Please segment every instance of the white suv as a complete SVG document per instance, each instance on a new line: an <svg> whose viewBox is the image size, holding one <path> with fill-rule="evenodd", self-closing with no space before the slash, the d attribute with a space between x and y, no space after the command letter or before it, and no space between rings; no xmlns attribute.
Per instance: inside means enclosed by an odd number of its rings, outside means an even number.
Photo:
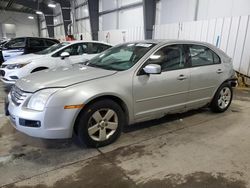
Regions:
<svg viewBox="0 0 250 188"><path fill-rule="evenodd" d="M16 80L28 75L31 73L39 71L46 69L56 68L62 66L71 66L72 64L79 63L87 61L95 56L100 53L113 46L106 43L94 41L73 41L69 42L63 42L59 44L56 44L42 51L32 54L23 55L9 60L3 63L0 69L0 73L1 79L5 84L10 85L15 84Z"/></svg>

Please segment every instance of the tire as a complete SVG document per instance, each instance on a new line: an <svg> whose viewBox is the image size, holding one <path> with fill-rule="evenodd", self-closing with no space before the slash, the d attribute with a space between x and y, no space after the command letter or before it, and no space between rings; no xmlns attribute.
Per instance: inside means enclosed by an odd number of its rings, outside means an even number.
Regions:
<svg viewBox="0 0 250 188"><path fill-rule="evenodd" d="M215 94L215 95L212 101L211 106L210 106L212 111L217 113L221 113L227 110L231 103L233 96L233 91L231 85L229 83L225 82L219 88Z"/></svg>
<svg viewBox="0 0 250 188"><path fill-rule="evenodd" d="M120 135L122 131L123 125L125 121L123 111L119 105L113 101L108 99L97 101L92 104L84 109L79 115L78 120L76 124L76 127L78 138L81 144L90 147L101 147L113 143Z"/></svg>

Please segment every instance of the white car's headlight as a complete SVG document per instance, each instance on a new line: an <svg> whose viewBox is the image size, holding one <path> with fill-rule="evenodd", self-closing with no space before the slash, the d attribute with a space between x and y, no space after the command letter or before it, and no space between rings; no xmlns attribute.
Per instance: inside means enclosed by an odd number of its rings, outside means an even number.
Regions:
<svg viewBox="0 0 250 188"><path fill-rule="evenodd" d="M6 68L9 69L18 69L23 67L32 62L30 61L28 62L16 64L10 64L6 65Z"/></svg>
<svg viewBox="0 0 250 188"><path fill-rule="evenodd" d="M44 89L39 91L32 95L28 102L27 107L29 109L35 110L38 111L43 111L48 100L51 95L57 91L58 91L58 88L53 88L51 89Z"/></svg>

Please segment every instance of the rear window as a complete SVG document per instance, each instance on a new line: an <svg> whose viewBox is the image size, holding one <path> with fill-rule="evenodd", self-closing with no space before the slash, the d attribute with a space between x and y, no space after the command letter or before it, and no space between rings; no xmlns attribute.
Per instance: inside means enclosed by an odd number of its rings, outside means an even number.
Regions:
<svg viewBox="0 0 250 188"><path fill-rule="evenodd" d="M189 45L190 56L191 58L192 67L201 66L216 64L219 64L221 62L219 56L214 52L207 47L199 45Z"/></svg>

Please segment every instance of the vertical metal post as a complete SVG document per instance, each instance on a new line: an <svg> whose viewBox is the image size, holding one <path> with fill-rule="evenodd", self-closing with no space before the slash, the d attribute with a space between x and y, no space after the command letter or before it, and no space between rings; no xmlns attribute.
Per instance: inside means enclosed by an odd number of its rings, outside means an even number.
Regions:
<svg viewBox="0 0 250 188"><path fill-rule="evenodd" d="M156 0L143 0L143 11L144 25L144 29L145 39L152 39L153 35L153 28L155 24L156 10Z"/></svg>
<svg viewBox="0 0 250 188"><path fill-rule="evenodd" d="M98 40L99 23L99 0L88 0L88 6L89 12L90 22L92 37L93 40Z"/></svg>

